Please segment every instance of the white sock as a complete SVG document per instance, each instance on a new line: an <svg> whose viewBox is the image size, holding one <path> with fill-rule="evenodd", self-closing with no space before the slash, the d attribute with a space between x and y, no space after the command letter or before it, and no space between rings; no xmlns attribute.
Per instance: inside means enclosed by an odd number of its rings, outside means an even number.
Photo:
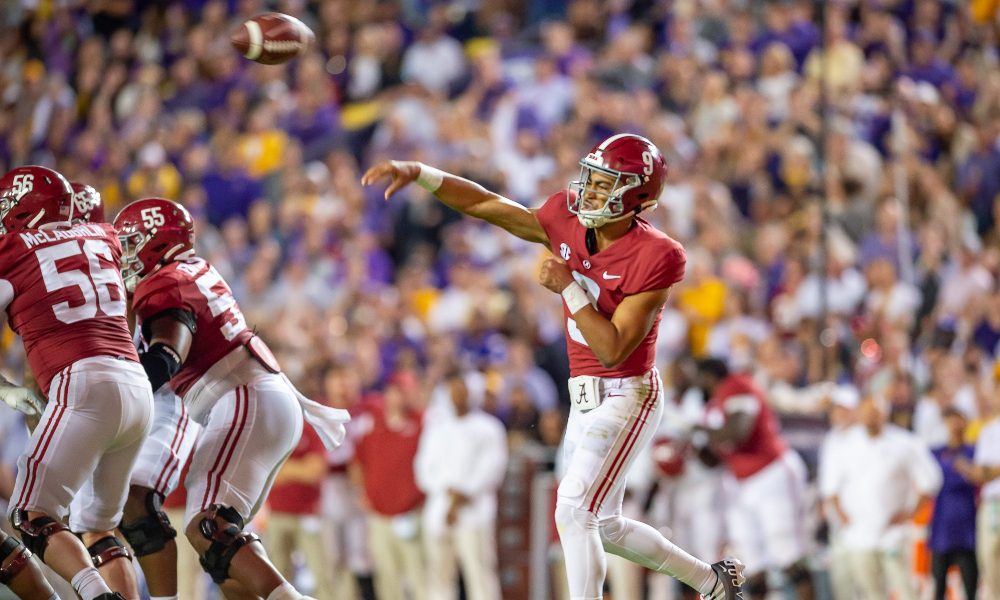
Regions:
<svg viewBox="0 0 1000 600"><path fill-rule="evenodd" d="M709 594L716 586L718 578L709 564L696 558L671 542L651 526L641 522L618 516L618 517L601 520L599 524L602 542L607 551L637 563L649 569L672 576L702 594Z"/></svg>
<svg viewBox="0 0 1000 600"><path fill-rule="evenodd" d="M94 567L88 567L83 569L73 576L71 581L71 585L84 600L93 600L102 594L111 593L111 590L101 576L98 570Z"/></svg>
<svg viewBox="0 0 1000 600"><path fill-rule="evenodd" d="M290 583L284 582L283 584L271 591L266 600L300 600L301 596Z"/></svg>
<svg viewBox="0 0 1000 600"><path fill-rule="evenodd" d="M176 595L166 596L161 596L151 597L150 600L178 600L178 596L175 594Z"/></svg>

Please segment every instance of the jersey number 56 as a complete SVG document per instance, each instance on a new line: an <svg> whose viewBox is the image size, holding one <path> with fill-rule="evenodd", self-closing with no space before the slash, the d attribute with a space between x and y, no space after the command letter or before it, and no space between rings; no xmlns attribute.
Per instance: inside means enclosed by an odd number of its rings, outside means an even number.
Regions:
<svg viewBox="0 0 1000 600"><path fill-rule="evenodd" d="M115 317L125 315L125 292L119 269L112 267L103 267L100 261L101 257L114 265L114 257L108 244L101 240L88 239L70 241L39 249L35 252L46 289L50 293L66 288L78 288L83 298L83 303L76 306L70 306L70 302L65 301L54 304L52 308L57 319L62 322L68 324L95 317L99 309L104 315ZM69 269L60 271L56 265L57 261L82 255L87 259L87 269ZM116 290L113 298L111 293L112 288Z"/></svg>

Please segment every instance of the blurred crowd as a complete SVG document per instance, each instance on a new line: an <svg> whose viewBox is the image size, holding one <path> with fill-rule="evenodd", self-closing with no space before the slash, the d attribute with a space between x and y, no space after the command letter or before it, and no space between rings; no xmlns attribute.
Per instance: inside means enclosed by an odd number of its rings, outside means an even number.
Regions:
<svg viewBox="0 0 1000 600"><path fill-rule="evenodd" d="M526 447L554 455L569 402L560 299L534 282L541 252L495 228L456 216L415 185L386 203L380 189L360 187L362 169L384 158L420 160L473 179L527 206L537 206L578 174L578 161L594 143L617 131L649 136L665 153L671 172L658 208L645 217L686 246L689 266L662 319L657 358L674 402L687 388L682 368L692 358L720 357L734 371L748 373L783 417L824 424L793 440L814 466L829 410L873 397L883 400L885 417L929 448L947 447L955 436L949 414L965 420L959 438L969 444L1000 410L1000 26L994 2L931 0L611 0L368 0L157 0L26 0L6 3L0 16L0 168L41 163L98 188L111 215L132 199L156 195L181 201L196 218L199 250L232 285L238 301L304 394L355 411L354 443L315 466L316 444L291 460L291 483L328 488L304 513L342 516L341 540L361 539L381 528L397 545L349 551L342 558L370 594L370 558L398 561L399 572L421 577L420 560L455 563L455 556L432 556L444 543L420 544L409 516L436 511L439 538L463 518L473 530L496 519L496 508L475 497L497 491L496 477L453 498L454 487L412 467L432 428L445 426L463 394L476 413L491 415L505 426L513 457ZM229 44L228 34L246 18L273 9L300 17L318 36L310 53L282 67L245 61ZM413 487L409 503L381 505L378 490L400 477ZM363 450L368 435L388 436L399 463ZM461 565L467 588L482 584L480 570L496 572L496 556L483 556L480 567ZM451 542L456 548L485 547L496 542L463 534ZM350 532L362 511L373 517L371 532ZM807 525L834 518L817 500ZM667 486L680 475L666 467L649 475ZM21 359L5 340L4 366L15 370ZM444 469L483 474L484 466L462 464ZM457 444L469 433L441 432Z"/></svg>

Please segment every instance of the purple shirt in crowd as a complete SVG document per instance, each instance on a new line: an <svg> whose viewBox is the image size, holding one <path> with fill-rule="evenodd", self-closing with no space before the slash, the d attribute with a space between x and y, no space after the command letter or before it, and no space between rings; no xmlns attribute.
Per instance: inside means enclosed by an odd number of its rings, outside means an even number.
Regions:
<svg viewBox="0 0 1000 600"><path fill-rule="evenodd" d="M976 504L977 489L957 472L954 467L954 460L960 456L971 463L973 459L974 448L968 444L956 449L945 447L937 448L932 451L943 472L943 484L936 499L930 526L928 546L931 551L937 553L959 550L975 550Z"/></svg>

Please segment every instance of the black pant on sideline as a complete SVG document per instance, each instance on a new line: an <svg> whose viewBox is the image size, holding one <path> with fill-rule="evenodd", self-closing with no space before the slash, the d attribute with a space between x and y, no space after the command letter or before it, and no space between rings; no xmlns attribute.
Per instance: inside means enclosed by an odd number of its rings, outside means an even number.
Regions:
<svg viewBox="0 0 1000 600"><path fill-rule="evenodd" d="M947 582L947 572L951 566L958 566L964 586L966 597L970 600L975 600L978 581L978 568L975 550L955 550L941 553L933 553L931 569L935 584L935 600L944 600L946 596Z"/></svg>

